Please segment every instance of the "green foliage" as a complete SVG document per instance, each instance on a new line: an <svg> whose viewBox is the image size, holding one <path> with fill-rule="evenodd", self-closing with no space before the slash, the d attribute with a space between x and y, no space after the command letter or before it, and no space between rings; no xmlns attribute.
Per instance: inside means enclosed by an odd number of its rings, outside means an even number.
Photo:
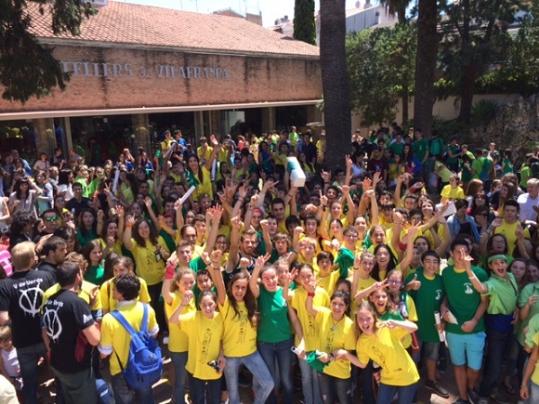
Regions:
<svg viewBox="0 0 539 404"><path fill-rule="evenodd" d="M315 7L314 0L295 0L294 17L294 38L314 45L316 42L316 30L314 16Z"/></svg>
<svg viewBox="0 0 539 404"><path fill-rule="evenodd" d="M488 125L496 116L498 110L498 106L495 102L487 100L481 100L473 105L472 110L472 116L471 123L473 127L484 127Z"/></svg>
<svg viewBox="0 0 539 404"><path fill-rule="evenodd" d="M52 87L65 88L65 81L69 79L63 72L59 63L51 53L51 49L40 44L35 36L29 30L32 25L32 20L26 9L30 3L38 3L42 14L47 8L52 14L52 29L55 34L67 33L77 36L80 32L80 25L83 19L96 13L89 3L81 0L2 0L0 8L0 84L4 87L3 98L8 100L25 102L32 96L40 97L48 94Z"/></svg>
<svg viewBox="0 0 539 404"><path fill-rule="evenodd" d="M412 91L414 84L416 44L416 33L414 25L397 24L394 28L383 28L367 30L348 36L347 41L347 61L350 84L350 95L352 108L361 112L366 125L377 123L390 122L395 119L396 107L403 93Z"/></svg>

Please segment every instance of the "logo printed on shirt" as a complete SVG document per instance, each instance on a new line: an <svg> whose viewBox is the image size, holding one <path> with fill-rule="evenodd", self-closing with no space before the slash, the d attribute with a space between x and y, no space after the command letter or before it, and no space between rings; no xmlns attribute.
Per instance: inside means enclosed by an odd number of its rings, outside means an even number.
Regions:
<svg viewBox="0 0 539 404"><path fill-rule="evenodd" d="M435 292L435 300L441 300L442 296L442 290L440 289L436 289Z"/></svg>
<svg viewBox="0 0 539 404"><path fill-rule="evenodd" d="M465 283L464 284L465 289L464 293L468 295L473 294L473 291L472 284L467 282Z"/></svg>
<svg viewBox="0 0 539 404"><path fill-rule="evenodd" d="M92 315L89 315L83 314L83 323L85 324L93 321L93 319Z"/></svg>
<svg viewBox="0 0 539 404"><path fill-rule="evenodd" d="M63 328L59 318L58 313L59 307L56 307L56 309L53 309L48 305L45 310L42 321L45 326L47 334L52 340L56 342L60 336L62 332Z"/></svg>
<svg viewBox="0 0 539 404"><path fill-rule="evenodd" d="M41 304L42 300L43 292L39 286L42 281L41 279L36 279L37 282L27 282L24 286L35 283L36 285L32 287L24 289L20 288L21 286L19 284L19 298L18 303L21 310L25 313L35 317L40 311ZM16 285L13 286L17 289Z"/></svg>

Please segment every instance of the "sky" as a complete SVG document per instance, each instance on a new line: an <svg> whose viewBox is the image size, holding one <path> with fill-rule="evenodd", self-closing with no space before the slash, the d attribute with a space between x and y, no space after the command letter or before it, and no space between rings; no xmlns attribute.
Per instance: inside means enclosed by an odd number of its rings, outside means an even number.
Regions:
<svg viewBox="0 0 539 404"><path fill-rule="evenodd" d="M275 20L286 15L292 20L294 12L294 0L116 0L124 2L157 6L178 9L186 11L197 11L203 13L209 13L214 11L228 8L232 8L233 10L242 14L246 12L258 14L261 10L264 26L269 26L273 25ZM347 8L353 8L357 0L346 0L346 4ZM317 11L319 7L319 0L315 0L315 7ZM363 4L365 0L360 1Z"/></svg>

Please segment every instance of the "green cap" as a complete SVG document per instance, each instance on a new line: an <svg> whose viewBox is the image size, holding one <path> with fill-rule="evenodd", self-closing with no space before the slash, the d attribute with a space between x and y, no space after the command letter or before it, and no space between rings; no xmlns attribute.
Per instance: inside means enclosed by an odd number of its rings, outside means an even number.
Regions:
<svg viewBox="0 0 539 404"><path fill-rule="evenodd" d="M495 254L497 255L493 255L488 258L488 264L496 260L503 260L507 263L509 264L512 260L511 261L511 257L508 256L503 254Z"/></svg>

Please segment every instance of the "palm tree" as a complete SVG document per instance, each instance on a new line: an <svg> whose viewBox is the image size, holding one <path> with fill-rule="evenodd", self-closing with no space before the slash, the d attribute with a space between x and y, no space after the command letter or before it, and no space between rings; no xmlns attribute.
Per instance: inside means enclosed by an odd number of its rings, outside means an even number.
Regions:
<svg viewBox="0 0 539 404"><path fill-rule="evenodd" d="M432 111L435 98L434 89L434 81L439 38L437 33L438 11L436 0L418 0L417 43L415 78L414 119L414 126L422 130L423 136L430 137L433 122Z"/></svg>
<svg viewBox="0 0 539 404"><path fill-rule="evenodd" d="M324 103L324 119L326 131L326 162L329 167L337 167L343 165L344 155L350 151L351 133L351 123L348 80L346 64L345 41L346 30L345 21L345 0L321 0L320 5L320 56Z"/></svg>

